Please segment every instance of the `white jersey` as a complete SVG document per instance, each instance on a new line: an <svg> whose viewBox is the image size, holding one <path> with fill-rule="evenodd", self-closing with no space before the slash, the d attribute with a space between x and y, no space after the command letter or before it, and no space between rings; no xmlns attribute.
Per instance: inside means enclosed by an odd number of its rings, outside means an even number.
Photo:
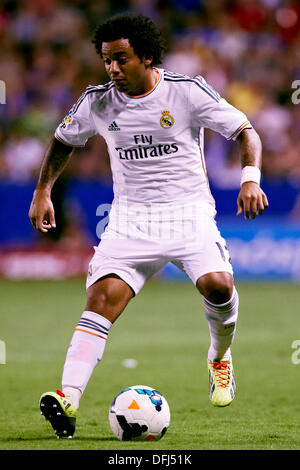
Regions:
<svg viewBox="0 0 300 470"><path fill-rule="evenodd" d="M209 205L214 212L214 201L211 195L205 168L203 132L206 127L221 134L227 139L235 139L241 130L252 127L246 116L231 105L209 86L200 75L193 78L157 68L159 77L153 89L141 96L130 96L117 90L113 82L97 86L89 86L56 130L55 136L64 143L75 147L84 146L90 137L99 134L105 139L109 152L113 181L114 201L124 198L130 203L170 204L185 201L195 201Z"/></svg>

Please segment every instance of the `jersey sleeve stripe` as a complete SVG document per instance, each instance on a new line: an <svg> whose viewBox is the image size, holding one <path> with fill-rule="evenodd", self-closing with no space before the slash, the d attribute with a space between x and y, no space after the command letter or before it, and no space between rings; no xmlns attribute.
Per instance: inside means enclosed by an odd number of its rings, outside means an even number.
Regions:
<svg viewBox="0 0 300 470"><path fill-rule="evenodd" d="M192 78L186 75L181 74L169 71L164 71L164 76L167 76L171 78L184 78L188 80L189 80Z"/></svg>
<svg viewBox="0 0 300 470"><path fill-rule="evenodd" d="M218 101L222 98L221 97L218 92L211 87L201 76L197 76L192 79L200 83L200 85L215 96Z"/></svg>
<svg viewBox="0 0 300 470"><path fill-rule="evenodd" d="M80 96L78 100L73 107L72 107L70 112L74 115L77 111L80 105L86 97L89 94L95 92L101 92L103 93L108 91L115 86L112 82L109 82L109 83L105 85L93 86L88 86L85 92Z"/></svg>
<svg viewBox="0 0 300 470"><path fill-rule="evenodd" d="M252 126L249 121L247 121L241 125L228 139L227 137L227 140L231 140L237 136L244 128L248 126L250 128L252 128Z"/></svg>
<svg viewBox="0 0 300 470"><path fill-rule="evenodd" d="M165 80L167 81L180 82L191 82L195 84L211 97L213 99L217 102L221 101L220 100L220 97L218 97L217 93L212 91L204 86L203 84L199 82L195 79L189 78L179 78L173 77L175 78L169 76L165 76Z"/></svg>

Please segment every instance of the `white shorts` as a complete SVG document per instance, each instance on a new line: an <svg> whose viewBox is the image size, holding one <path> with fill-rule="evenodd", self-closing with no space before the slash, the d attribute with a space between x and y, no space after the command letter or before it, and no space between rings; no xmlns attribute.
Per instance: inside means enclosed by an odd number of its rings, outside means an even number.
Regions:
<svg viewBox="0 0 300 470"><path fill-rule="evenodd" d="M195 285L199 277L210 272L227 272L233 274L229 253L225 241L221 236L213 217L206 215L196 224L196 229L190 230L188 225L183 237L182 232L175 229L171 234L169 230L164 231L164 225L160 222L153 226L154 232L157 236L149 235L149 230L144 227L142 223L135 223L129 231L127 226L126 234L121 234L119 230L117 233L109 223L102 237L98 247L94 247L95 253L90 262L86 284L87 288L102 277L113 273L117 275L129 285L136 294L140 291L146 281L164 267L169 261L186 273Z"/></svg>

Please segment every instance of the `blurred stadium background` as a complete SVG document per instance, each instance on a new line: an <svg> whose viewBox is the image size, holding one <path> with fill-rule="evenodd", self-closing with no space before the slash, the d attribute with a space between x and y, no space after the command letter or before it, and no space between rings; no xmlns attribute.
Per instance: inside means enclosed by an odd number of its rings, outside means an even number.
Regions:
<svg viewBox="0 0 300 470"><path fill-rule="evenodd" d="M235 106L245 112L261 136L263 143L262 187L268 195L270 206L267 214L253 221L246 221L235 216L240 177L238 146L227 141L217 134L206 131L206 161L212 192L216 200L219 226L229 245L236 275L241 280L300 280L300 106L292 103L292 82L300 78L300 6L297 0L253 0L237 1L215 0L77 0L2 0L0 8L0 79L6 84L6 104L0 104L0 277L10 279L35 279L85 276L93 245L97 245L96 227L101 218L97 213L98 205L112 200L111 172L105 144L101 137L93 137L84 150L78 150L53 191L57 222L57 230L45 236L34 231L27 216L33 191L43 156L56 127L87 85L105 83L107 79L102 63L90 42L95 26L113 14L125 11L140 12L152 18L161 29L168 45L168 52L162 67L190 75L200 74ZM185 279L180 272L169 266L159 275L163 279Z"/></svg>

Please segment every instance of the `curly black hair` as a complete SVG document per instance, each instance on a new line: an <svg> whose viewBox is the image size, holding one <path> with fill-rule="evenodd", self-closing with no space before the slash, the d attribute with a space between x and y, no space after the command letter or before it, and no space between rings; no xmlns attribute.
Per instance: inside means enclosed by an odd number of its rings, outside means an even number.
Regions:
<svg viewBox="0 0 300 470"><path fill-rule="evenodd" d="M144 58L148 59L152 58L152 66L158 65L162 63L164 52L165 54L166 47L160 32L154 23L148 18L140 14L136 15L126 14L120 14L112 17L96 28L92 42L95 46L98 54L102 57L102 43L113 41L123 38L124 39L128 39L129 43L133 48L135 53L141 60Z"/></svg>

